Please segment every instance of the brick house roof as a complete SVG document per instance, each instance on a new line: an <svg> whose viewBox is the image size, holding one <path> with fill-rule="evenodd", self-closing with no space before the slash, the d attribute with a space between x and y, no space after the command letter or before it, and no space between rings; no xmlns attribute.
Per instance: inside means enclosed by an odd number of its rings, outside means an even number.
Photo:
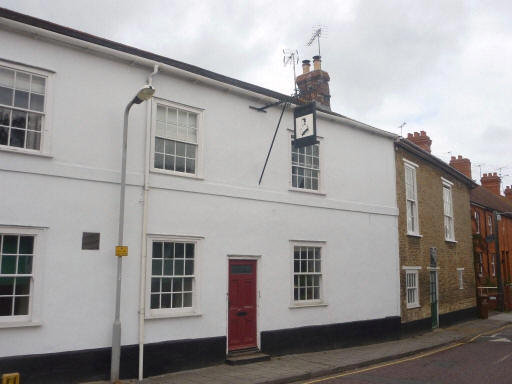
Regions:
<svg viewBox="0 0 512 384"><path fill-rule="evenodd" d="M512 203L508 201L505 197L498 196L481 186L479 186L470 191L470 202L480 206L491 210L495 210L499 212L512 212ZM504 215L511 218L512 218L512 213Z"/></svg>

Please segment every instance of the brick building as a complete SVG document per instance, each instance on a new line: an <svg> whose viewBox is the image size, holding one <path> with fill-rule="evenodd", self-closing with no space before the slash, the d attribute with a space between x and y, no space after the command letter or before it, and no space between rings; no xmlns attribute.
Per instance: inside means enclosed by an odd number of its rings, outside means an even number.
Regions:
<svg viewBox="0 0 512 384"><path fill-rule="evenodd" d="M484 173L481 179L481 185L471 191L471 211L475 269L478 295L488 295L489 308L512 310L512 265L511 261L512 235L512 190L509 186L505 190L505 197L501 195L501 178L495 173ZM458 158L452 157L450 164L471 179L471 161L458 155ZM500 286L503 293L503 307L501 303Z"/></svg>
<svg viewBox="0 0 512 384"><path fill-rule="evenodd" d="M400 139L396 142L397 200L399 211L399 245L400 267L401 309L402 327L405 331L432 328L448 324L456 320L475 315L476 300L470 216L470 190L477 185L470 179L430 153L431 140L424 131L420 133L409 134L408 139Z"/></svg>

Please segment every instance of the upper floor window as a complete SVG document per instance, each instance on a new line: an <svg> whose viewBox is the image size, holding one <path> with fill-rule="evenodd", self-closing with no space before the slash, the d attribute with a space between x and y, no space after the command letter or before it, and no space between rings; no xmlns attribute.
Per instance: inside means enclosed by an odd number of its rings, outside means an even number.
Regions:
<svg viewBox="0 0 512 384"><path fill-rule="evenodd" d="M492 216L488 215L490 216L487 216L487 235L492 235L493 233L493 225Z"/></svg>
<svg viewBox="0 0 512 384"><path fill-rule="evenodd" d="M480 217L479 212L475 211L474 212L474 216L476 224L476 229L475 233L478 234L480 234Z"/></svg>
<svg viewBox="0 0 512 384"><path fill-rule="evenodd" d="M198 175L198 158L199 142L198 138L200 115L199 111L184 107L178 107L172 103L157 102L156 107L154 123L154 144L153 169L159 169L178 174L191 175Z"/></svg>
<svg viewBox="0 0 512 384"><path fill-rule="evenodd" d="M406 200L407 226L407 232L411 234L419 234L418 206L417 195L416 171L416 167L407 163L404 164L405 172Z"/></svg>
<svg viewBox="0 0 512 384"><path fill-rule="evenodd" d="M40 151L42 147L43 135L46 115L45 110L47 87L47 76L4 66L0 64L0 146L30 150Z"/></svg>
<svg viewBox="0 0 512 384"><path fill-rule="evenodd" d="M455 241L454 230L453 204L452 195L452 186L446 183L443 183L443 194L444 216L445 239L451 241Z"/></svg>
<svg viewBox="0 0 512 384"><path fill-rule="evenodd" d="M319 144L316 144L298 148L294 146L292 141L291 147L292 147L291 155L292 169L292 187L306 190L319 191L320 167L320 163Z"/></svg>

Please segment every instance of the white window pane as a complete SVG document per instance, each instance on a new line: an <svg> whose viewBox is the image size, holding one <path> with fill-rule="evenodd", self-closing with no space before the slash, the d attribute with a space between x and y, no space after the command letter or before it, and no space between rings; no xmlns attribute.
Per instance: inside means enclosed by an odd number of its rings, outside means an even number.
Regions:
<svg viewBox="0 0 512 384"><path fill-rule="evenodd" d="M174 108L169 108L171 107L167 108L167 123L172 124L177 124L177 110Z"/></svg>
<svg viewBox="0 0 512 384"><path fill-rule="evenodd" d="M16 73L15 88L18 90L30 91L30 75L23 73L18 72Z"/></svg>
<svg viewBox="0 0 512 384"><path fill-rule="evenodd" d="M8 87L9 88L13 88L14 86L14 71L6 68L0 68L0 86Z"/></svg>
<svg viewBox="0 0 512 384"><path fill-rule="evenodd" d="M178 113L178 125L184 127L185 127L188 125L188 121L187 116L188 115L186 111L179 110Z"/></svg>
<svg viewBox="0 0 512 384"><path fill-rule="evenodd" d="M190 113L189 112L189 117L188 121L189 127L193 127L193 128L197 127L197 115Z"/></svg>
<svg viewBox="0 0 512 384"><path fill-rule="evenodd" d="M157 108L157 113L156 120L158 121L165 122L166 118L165 120L166 112L166 108L162 106L158 105Z"/></svg>
<svg viewBox="0 0 512 384"><path fill-rule="evenodd" d="M175 139L178 138L177 131L177 126L174 124L166 124L165 127L165 132L164 136L167 138Z"/></svg>
<svg viewBox="0 0 512 384"><path fill-rule="evenodd" d="M33 75L32 74L32 79L31 92L34 92L44 94L45 92L45 84L46 78Z"/></svg>

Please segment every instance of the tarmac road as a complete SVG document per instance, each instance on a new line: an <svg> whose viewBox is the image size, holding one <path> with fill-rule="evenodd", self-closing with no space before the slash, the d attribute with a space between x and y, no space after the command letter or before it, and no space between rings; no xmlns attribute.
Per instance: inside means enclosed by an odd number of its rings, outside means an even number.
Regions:
<svg viewBox="0 0 512 384"><path fill-rule="evenodd" d="M439 352L421 354L405 359L393 362L389 362L374 366L354 371L308 381L302 383L317 384L451 384L474 383L483 384L487 383L498 384L505 384L512 383L512 326L488 336L481 336L471 342L462 344L454 347L448 346Z"/></svg>

